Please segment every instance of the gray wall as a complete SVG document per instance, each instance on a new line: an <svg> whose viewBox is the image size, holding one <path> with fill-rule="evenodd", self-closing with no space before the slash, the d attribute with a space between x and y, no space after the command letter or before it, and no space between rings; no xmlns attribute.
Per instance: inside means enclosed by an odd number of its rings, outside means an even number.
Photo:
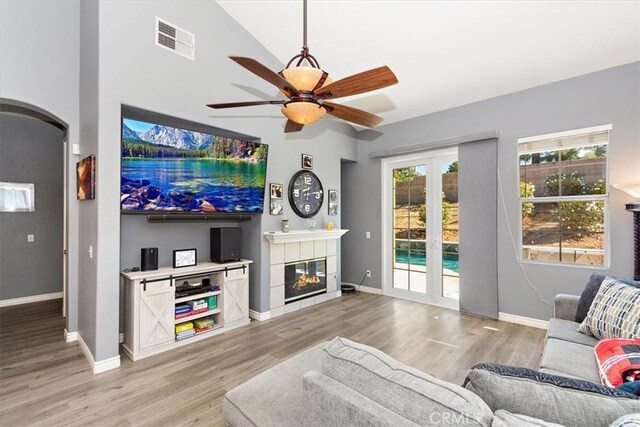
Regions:
<svg viewBox="0 0 640 427"><path fill-rule="evenodd" d="M79 201L79 281L80 285L78 295L79 333L90 350L95 360L100 360L118 355L111 351L107 357L100 357L97 338L98 322L108 321L97 314L103 303L98 301L98 266L101 250L98 246L97 214L99 201L104 198L102 194L103 182L97 178L100 170L110 167L103 163L98 148L99 118L99 28L99 4L97 0L81 1L80 10L80 72L81 76L79 97L81 130L80 136L82 156L96 154L96 168L95 199ZM108 318L115 318L119 305L115 304L115 312L108 314ZM88 251L91 246L93 253L92 259ZM111 346L118 344L112 339ZM104 235L107 240L111 236ZM114 304L108 304L111 308Z"/></svg>
<svg viewBox="0 0 640 427"><path fill-rule="evenodd" d="M504 190L508 219L515 231L518 227L518 196L516 143L517 138L613 123L609 149L609 183L639 181L640 148L640 62L629 64L432 114L359 132L359 162L343 166L343 226L352 230L343 239L343 281L359 283L365 269L371 269L373 277L364 284L381 287L380 159L369 159L369 152L378 150L443 139L495 129L500 133L498 148L498 167ZM551 308L542 303L526 284L508 233L505 214L498 196L498 265L499 311L533 318L546 319L551 315ZM610 188L609 209L611 267L604 272L628 277L632 276L632 217L623 207L631 198L620 191ZM558 292L580 294L593 268L557 265L526 264L525 268L534 286L538 288L546 300L551 301ZM372 240L365 241L365 231L372 231Z"/></svg>
<svg viewBox="0 0 640 427"><path fill-rule="evenodd" d="M286 184L295 171L300 169L300 154L307 153L315 156L315 170L327 188L340 188L340 159L356 159L355 129L341 122L327 119L295 135L283 135L284 120L275 106L220 112L204 107L209 102L262 99L278 96L278 91L228 59L227 55L238 54L253 57L275 69L283 66L220 7L212 1L132 2L54 1L0 2L0 46L2 57L0 65L0 98L36 107L55 116L68 126L68 144L80 144L82 155L96 154L96 200L78 203L75 199L75 188L69 187L69 232L68 331L77 331L80 316L81 335L97 361L118 356L120 243L119 176L120 112L123 104L259 137L271 146L267 181ZM256 262L251 281L251 308L260 311L268 311L268 246L262 232L280 229L280 219L290 218L292 229L306 227L306 222L294 216L288 205L283 216L264 215L247 227L258 237L251 242L251 255ZM196 33L196 60L191 61L154 46L153 34L156 15ZM325 205L317 220L321 227L327 220ZM66 160L74 166L79 157L69 153ZM142 223L140 229L155 230L155 225ZM75 186L74 171L69 170L69 182ZM300 49L297 43L292 43L292 56ZM93 260L88 257L89 244L94 250ZM340 225L339 217L331 217L336 226ZM166 227L168 239L173 232ZM82 130L79 125L82 109Z"/></svg>
<svg viewBox="0 0 640 427"><path fill-rule="evenodd" d="M79 2L74 0L46 1L0 1L0 96L0 100L27 106L56 117L58 121L67 125L68 146L79 143ZM77 331L78 325L77 306L79 249L78 244L79 223L78 203L75 199L75 169L69 168L67 175L68 189L67 210L69 228L67 243L68 252L67 305L66 330ZM67 163L75 165L78 158L68 150L66 156Z"/></svg>
<svg viewBox="0 0 640 427"><path fill-rule="evenodd" d="M99 2L99 117L97 154L96 225L98 239L96 288L97 314L95 359L100 360L117 355L119 290L120 252L135 253L142 245L123 235L134 227L139 236L160 232L164 243L180 239L181 230L191 229L182 244L198 246L204 244L197 231L205 226L197 224L150 224L129 216L120 216L119 204L120 122L122 104L258 137L270 146L267 181L287 184L294 172L300 169L300 157L302 153L314 154L315 170L326 188L340 188L340 159L356 157L355 129L338 121L326 120L295 135L285 135L283 131L284 121L277 108L262 107L220 112L206 108L205 103L276 97L277 90L228 59L228 55L234 54L252 57L275 69L283 66L215 3L195 2ZM249 254L256 261L251 272L251 308L257 311L269 311L268 269L268 245L261 233L280 229L280 219L290 218L292 229L306 227L305 221L294 216L288 206L283 216L262 215L242 227L255 237L245 243L251 247ZM196 34L195 62L157 47L152 43L156 15ZM327 220L327 209L324 205L317 222L322 226ZM292 56L300 46L292 43ZM339 217L333 217L335 223L339 226Z"/></svg>
<svg viewBox="0 0 640 427"><path fill-rule="evenodd" d="M0 112L0 181L9 182L35 183L35 213L0 213L0 300L61 292L63 287L62 257L63 235L63 131L47 122L28 117ZM31 244L27 242L27 234L33 234L35 239Z"/></svg>

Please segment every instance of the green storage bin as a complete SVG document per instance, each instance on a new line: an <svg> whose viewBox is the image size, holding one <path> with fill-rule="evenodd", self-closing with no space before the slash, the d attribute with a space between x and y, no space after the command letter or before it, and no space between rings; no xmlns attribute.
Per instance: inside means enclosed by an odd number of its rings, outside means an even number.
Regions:
<svg viewBox="0 0 640 427"><path fill-rule="evenodd" d="M208 306L209 310L215 309L217 306L217 295L213 295L208 297Z"/></svg>

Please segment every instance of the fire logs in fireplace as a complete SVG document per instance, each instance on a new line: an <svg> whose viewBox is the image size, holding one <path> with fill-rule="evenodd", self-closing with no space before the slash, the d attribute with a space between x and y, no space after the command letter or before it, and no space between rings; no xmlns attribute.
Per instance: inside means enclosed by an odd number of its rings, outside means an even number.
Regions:
<svg viewBox="0 0 640 427"><path fill-rule="evenodd" d="M326 258L315 259L295 262L296 263L285 264L285 303L288 303L306 298L315 295L326 293Z"/></svg>

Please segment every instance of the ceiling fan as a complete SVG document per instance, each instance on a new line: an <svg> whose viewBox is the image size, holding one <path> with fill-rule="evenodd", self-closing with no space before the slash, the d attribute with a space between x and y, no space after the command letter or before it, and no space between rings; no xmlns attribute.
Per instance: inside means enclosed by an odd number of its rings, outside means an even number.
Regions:
<svg viewBox="0 0 640 427"><path fill-rule="evenodd" d="M299 132L305 124L311 124L322 118L326 113L350 122L367 127L374 127L382 122L382 118L362 110L334 103L327 100L364 93L396 84L398 80L392 71L386 66L373 69L338 80L334 82L326 71L321 68L315 57L310 54L307 44L307 0L303 0L303 45L301 53L293 57L282 71L276 73L254 59L245 57L229 56L233 61L277 87L289 100L278 99L259 101L207 104L208 107L216 109L264 105L282 105L281 112L288 118L284 133Z"/></svg>

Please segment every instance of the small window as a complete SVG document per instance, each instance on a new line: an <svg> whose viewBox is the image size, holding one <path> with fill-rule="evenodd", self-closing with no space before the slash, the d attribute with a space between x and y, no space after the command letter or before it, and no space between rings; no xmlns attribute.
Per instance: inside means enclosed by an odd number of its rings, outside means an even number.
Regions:
<svg viewBox="0 0 640 427"><path fill-rule="evenodd" d="M522 260L597 266L603 267L607 265L607 233L606 224L608 195L607 170L607 150L611 125L533 137L518 139L519 187L519 205L521 213L522 246Z"/></svg>

